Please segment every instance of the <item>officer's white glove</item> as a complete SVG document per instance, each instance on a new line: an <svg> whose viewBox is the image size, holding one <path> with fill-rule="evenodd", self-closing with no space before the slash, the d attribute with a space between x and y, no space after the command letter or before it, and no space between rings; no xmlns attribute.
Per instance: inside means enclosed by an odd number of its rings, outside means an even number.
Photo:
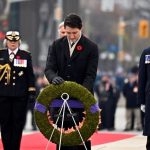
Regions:
<svg viewBox="0 0 150 150"><path fill-rule="evenodd" d="M145 113L145 105L143 103L141 106L141 111Z"/></svg>

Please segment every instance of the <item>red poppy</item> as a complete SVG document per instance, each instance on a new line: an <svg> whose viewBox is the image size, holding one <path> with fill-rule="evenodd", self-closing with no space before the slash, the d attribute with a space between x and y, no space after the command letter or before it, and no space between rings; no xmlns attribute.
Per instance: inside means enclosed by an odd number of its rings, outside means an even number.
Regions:
<svg viewBox="0 0 150 150"><path fill-rule="evenodd" d="M76 50L78 51L82 51L83 49L84 48L80 45L77 45Z"/></svg>
<svg viewBox="0 0 150 150"><path fill-rule="evenodd" d="M20 59L20 55L19 57L17 54L16 59Z"/></svg>

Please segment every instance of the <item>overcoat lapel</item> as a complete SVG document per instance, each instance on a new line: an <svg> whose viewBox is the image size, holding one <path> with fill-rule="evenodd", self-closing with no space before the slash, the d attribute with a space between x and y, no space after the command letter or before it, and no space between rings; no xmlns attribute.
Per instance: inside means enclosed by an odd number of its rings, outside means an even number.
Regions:
<svg viewBox="0 0 150 150"><path fill-rule="evenodd" d="M68 44L67 38L65 38L62 44L62 49L63 47L65 57L68 59L70 59L69 45Z"/></svg>
<svg viewBox="0 0 150 150"><path fill-rule="evenodd" d="M76 50L76 46L71 57L71 60L75 59L79 55L80 52L79 52ZM77 46L77 45L76 45Z"/></svg>
<svg viewBox="0 0 150 150"><path fill-rule="evenodd" d="M70 56L69 46L67 38L64 38L64 40L62 44L62 48L64 49L64 54L67 59L67 60L71 60L71 61L75 59L76 57L80 55L81 52L82 54L84 39L83 38L83 34L81 37L81 38L76 45L76 46L71 57ZM82 50L80 50L82 51L78 50L78 46L81 46L82 48Z"/></svg>
<svg viewBox="0 0 150 150"><path fill-rule="evenodd" d="M76 57L80 55L81 52L82 54L83 46L83 36L81 36L81 37L77 44L76 45L76 46L71 57L71 61L75 59ZM82 50L81 51L78 49L80 45L81 48L82 46Z"/></svg>

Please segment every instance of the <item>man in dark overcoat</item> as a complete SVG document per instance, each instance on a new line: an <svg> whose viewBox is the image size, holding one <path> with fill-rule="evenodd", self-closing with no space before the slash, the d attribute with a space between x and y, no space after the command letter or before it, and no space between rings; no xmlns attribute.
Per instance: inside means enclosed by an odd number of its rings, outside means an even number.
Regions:
<svg viewBox="0 0 150 150"><path fill-rule="evenodd" d="M139 66L139 74L138 89L139 87L138 96L138 101L141 105L141 109L144 113L145 112L144 122L144 126L143 133L146 137L147 135L147 141L146 146L147 150L150 150L150 48L148 48L144 50L141 55Z"/></svg>
<svg viewBox="0 0 150 150"><path fill-rule="evenodd" d="M20 146L22 134L25 122L26 114L28 100L29 96L30 98L34 96L35 94L35 79L32 65L31 56L29 52L22 50L18 49L21 42L19 32L17 31L8 31L4 40L4 45L7 48L0 50L0 116L1 136L4 149L5 150L20 150Z"/></svg>
<svg viewBox="0 0 150 150"><path fill-rule="evenodd" d="M126 115L126 126L124 131L129 131L133 129L137 130L138 131L142 130L142 126L141 115L140 105L137 102L138 85L137 84L138 79L137 76L137 72L133 72L132 70L133 70L132 68L131 70L128 74L123 87L123 96L125 97Z"/></svg>
<svg viewBox="0 0 150 150"><path fill-rule="evenodd" d="M89 91L93 93L93 87L96 76L98 63L98 46L82 34L82 21L80 17L78 15L74 14L70 14L65 18L64 25L66 32L66 36L59 39L53 42L52 46L51 51L48 56L45 70L45 74L49 82L53 84L60 84L64 82L62 81L73 81L78 83L82 85L88 89ZM76 150L85 149L83 145L78 146L68 147L63 146L62 145L61 150ZM87 145L87 150L91 150L91 144L88 140L84 143Z"/></svg>

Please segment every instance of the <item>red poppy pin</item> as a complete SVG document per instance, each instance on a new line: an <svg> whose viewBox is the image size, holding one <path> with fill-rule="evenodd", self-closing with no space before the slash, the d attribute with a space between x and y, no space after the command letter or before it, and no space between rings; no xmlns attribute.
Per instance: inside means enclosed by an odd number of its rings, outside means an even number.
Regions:
<svg viewBox="0 0 150 150"><path fill-rule="evenodd" d="M20 59L20 55L19 57L17 54L16 59Z"/></svg>
<svg viewBox="0 0 150 150"><path fill-rule="evenodd" d="M84 48L80 45L77 45L76 50L78 51L82 51L83 49Z"/></svg>

